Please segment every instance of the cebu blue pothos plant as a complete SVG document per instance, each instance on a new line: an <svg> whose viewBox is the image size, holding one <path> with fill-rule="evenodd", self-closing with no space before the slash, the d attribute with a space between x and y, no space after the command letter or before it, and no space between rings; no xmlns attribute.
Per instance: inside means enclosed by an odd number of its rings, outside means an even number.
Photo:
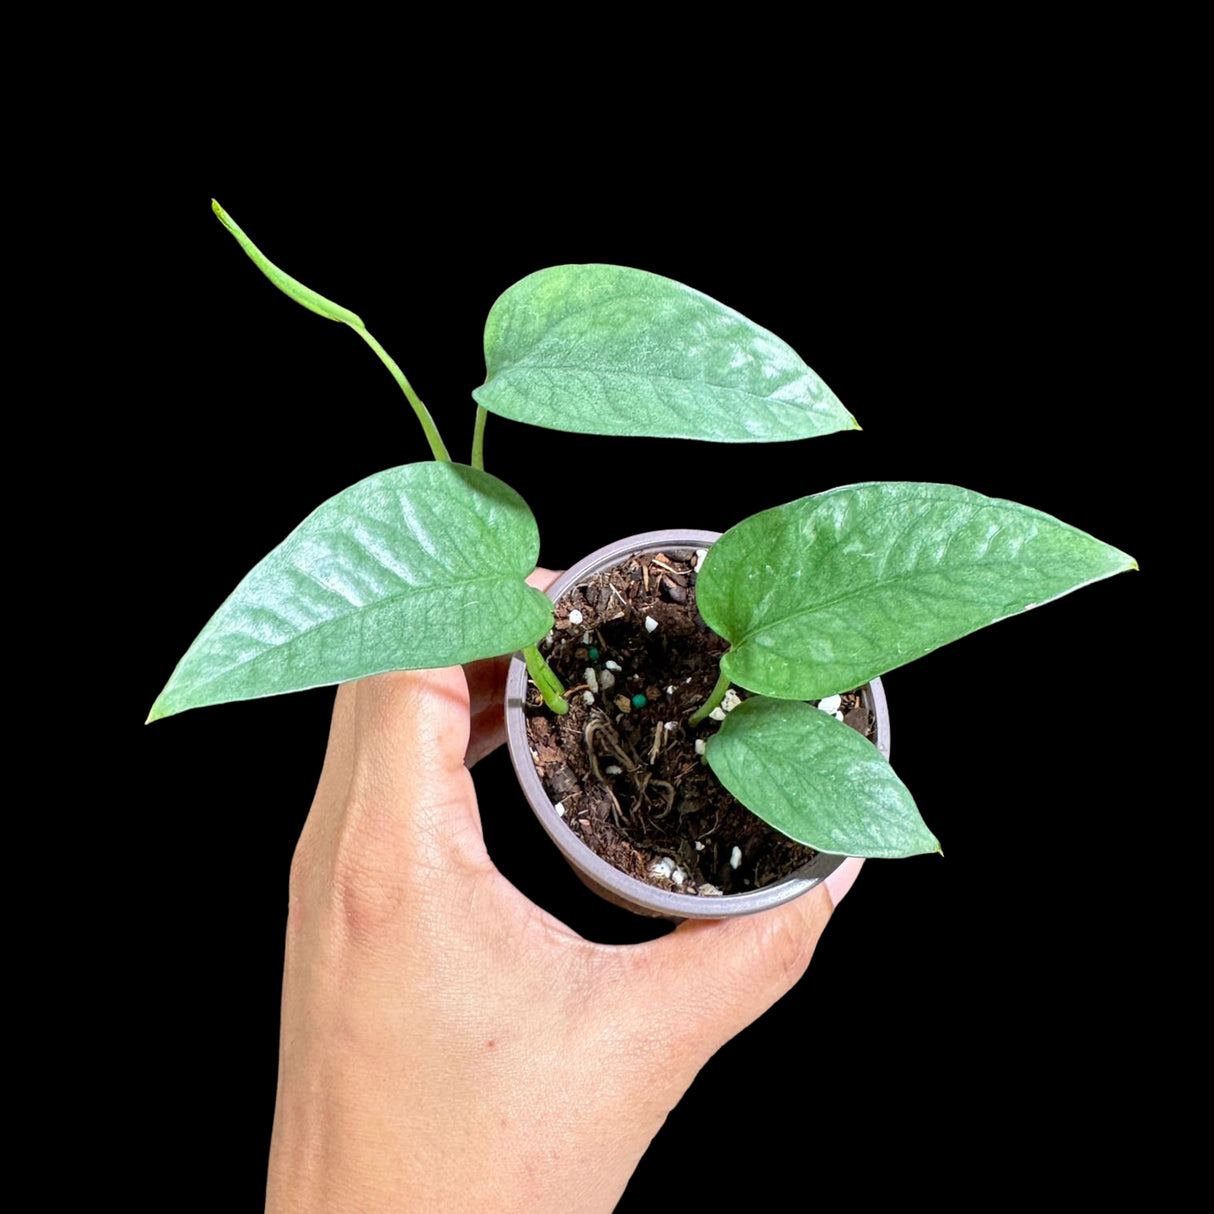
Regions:
<svg viewBox="0 0 1214 1214"><path fill-rule="evenodd" d="M424 429L435 459L378 472L325 502L245 577L192 644L153 706L149 721L207 704L288 692L394 670L447 666L523 650L531 676L551 710L564 713L563 688L536 648L554 622L549 599L524 583L540 552L537 523L520 495L483 469L486 414L573 432L743 442L784 442L858 427L850 413L787 343L696 290L646 272L609 265L570 265L538 271L507 290L492 307L485 329L486 382L472 393L477 407L470 467L453 462L428 411L394 361L354 314L315 293L271 264L215 202L213 211L268 278L305 308L349 326L376 352L400 385ZM890 857L940 850L904 786L871 742L806 702L846 691L963 635L1136 565L1129 556L1039 511L948 485L876 482L848 486L761 512L733 527L711 548L698 576L696 601L707 624L729 643L714 692L688 722L698 727L734 683L751 693L706 743L706 760L726 788L759 817L792 838L826 853Z"/></svg>

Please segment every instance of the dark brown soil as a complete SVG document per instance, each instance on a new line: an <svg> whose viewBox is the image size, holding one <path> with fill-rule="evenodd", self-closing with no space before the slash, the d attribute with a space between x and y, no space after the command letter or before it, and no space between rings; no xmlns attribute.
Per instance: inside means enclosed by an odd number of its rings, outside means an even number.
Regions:
<svg viewBox="0 0 1214 1214"><path fill-rule="evenodd" d="M558 717L544 708L535 687L529 687L527 706L528 734L539 777L571 829L600 856L627 873L661 888L708 895L745 892L781 879L806 864L816 853L771 829L728 794L695 751L695 739L708 737L720 726L712 719L691 730L686 721L712 691L726 643L709 629L695 609L695 551L676 549L632 559L570 590L555 607L556 625L540 649L569 692L570 713ZM846 694L841 709L848 724L872 738L875 723L858 693ZM658 875L652 870L666 860L670 874ZM570 611L581 611L581 623L569 621ZM647 699L642 707L633 706L638 693ZM731 862L736 848L741 857L736 869Z"/></svg>

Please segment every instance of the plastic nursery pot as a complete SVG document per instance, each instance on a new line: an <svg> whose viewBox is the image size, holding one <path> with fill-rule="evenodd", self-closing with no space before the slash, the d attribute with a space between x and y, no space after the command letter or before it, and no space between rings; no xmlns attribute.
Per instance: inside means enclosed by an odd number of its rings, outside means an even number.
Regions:
<svg viewBox="0 0 1214 1214"><path fill-rule="evenodd" d="M692 918L715 919L749 914L778 906L809 891L838 867L845 857L819 853L807 864L789 876L755 890L742 893L706 896L664 890L624 873L597 855L569 828L554 807L536 771L527 734L524 706L529 685L524 660L517 653L510 665L506 688L506 722L510 757L524 793L541 825L586 885L606 900L642 915L680 920ZM662 530L630 537L599 549L566 571L546 592L557 603L566 591L635 555L663 553L687 558L698 548L710 547L721 533L694 530ZM888 760L890 733L886 700L878 678L861 691L876 723L876 745Z"/></svg>

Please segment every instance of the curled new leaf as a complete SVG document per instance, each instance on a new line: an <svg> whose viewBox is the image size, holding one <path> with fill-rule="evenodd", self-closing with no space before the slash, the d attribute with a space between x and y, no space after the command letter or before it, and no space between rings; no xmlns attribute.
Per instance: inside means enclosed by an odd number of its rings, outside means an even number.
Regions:
<svg viewBox="0 0 1214 1214"><path fill-rule="evenodd" d="M212 209L218 219L233 236L248 256L274 285L302 306L313 312L326 318L344 323L358 330L365 330L364 325L360 317L309 288L271 262L248 237L241 228L216 201L212 199Z"/></svg>

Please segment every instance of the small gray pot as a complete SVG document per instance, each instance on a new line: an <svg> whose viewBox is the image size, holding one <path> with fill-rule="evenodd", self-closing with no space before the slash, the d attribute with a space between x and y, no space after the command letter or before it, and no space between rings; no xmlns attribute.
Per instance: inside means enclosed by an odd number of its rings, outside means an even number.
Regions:
<svg viewBox="0 0 1214 1214"><path fill-rule="evenodd" d="M510 665L506 687L506 719L509 753L522 788L540 823L586 885L608 901L643 915L673 919L717 919L749 914L778 906L809 891L838 867L845 857L821 854L789 877L754 891L740 894L709 896L678 893L657 888L619 871L588 848L558 815L535 770L526 733L524 706L528 678L522 656L516 653ZM567 590L633 555L663 552L686 556L698 548L710 547L721 533L693 530L666 530L650 532L618 541L596 551L565 572L546 592L554 602ZM863 693L876 721L876 742L883 756L889 758L889 725L886 701L879 679L873 679Z"/></svg>

